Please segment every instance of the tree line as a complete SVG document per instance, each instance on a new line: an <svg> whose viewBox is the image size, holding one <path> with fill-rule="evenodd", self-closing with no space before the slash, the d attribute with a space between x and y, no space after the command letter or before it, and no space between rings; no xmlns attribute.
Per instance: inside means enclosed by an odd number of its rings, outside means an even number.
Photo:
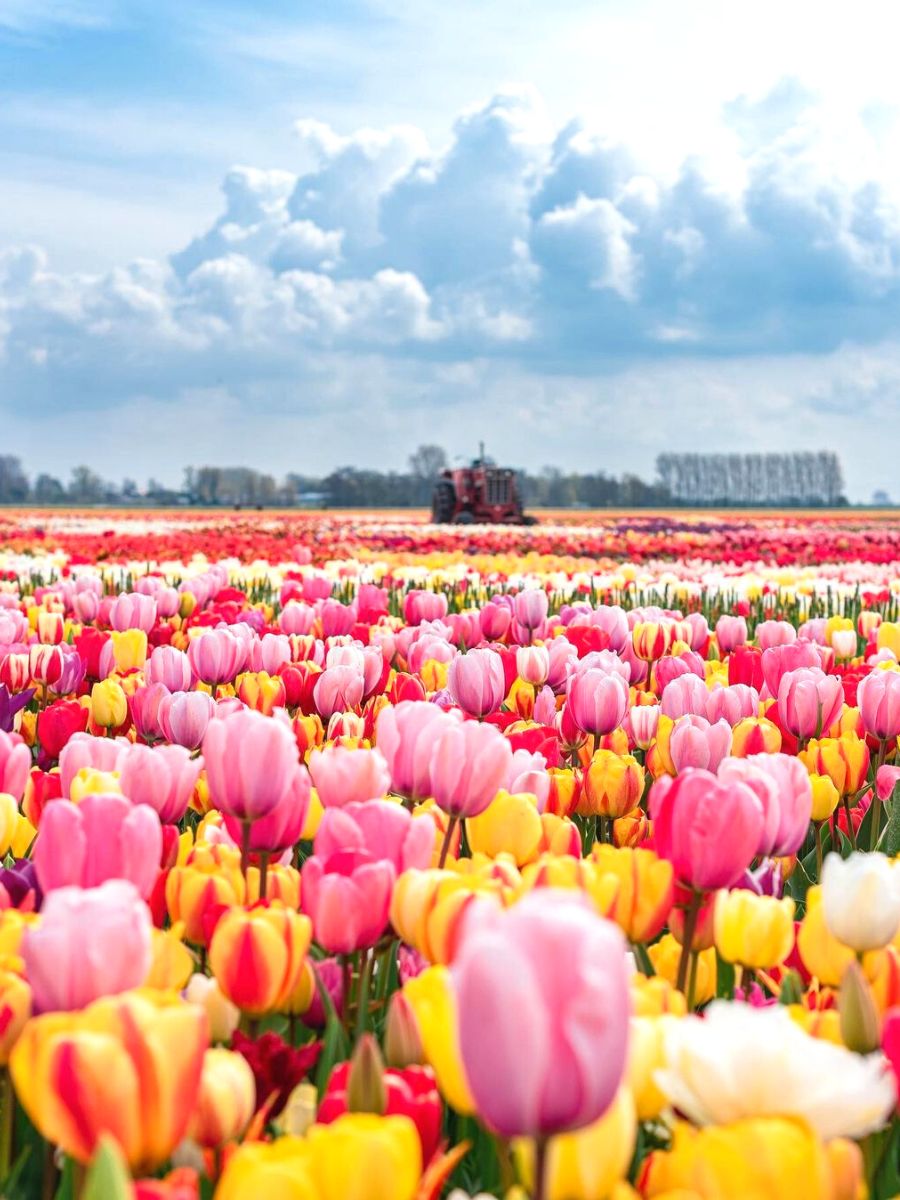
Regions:
<svg viewBox="0 0 900 1200"><path fill-rule="evenodd" d="M279 506L404 508L429 506L436 477L451 464L440 446L422 445L409 457L406 471L384 471L346 466L320 476L290 473L282 479L247 467L188 466L181 488L171 488L151 478L142 490L132 478L116 484L104 480L87 466L77 466L66 483L44 472L31 481L16 456L0 455L0 503L72 504L185 505L262 508ZM822 452L785 454L661 454L656 461L657 478L649 483L635 474L582 473L548 466L536 473L518 473L525 506L587 508L728 505L845 505L843 477L837 454Z"/></svg>

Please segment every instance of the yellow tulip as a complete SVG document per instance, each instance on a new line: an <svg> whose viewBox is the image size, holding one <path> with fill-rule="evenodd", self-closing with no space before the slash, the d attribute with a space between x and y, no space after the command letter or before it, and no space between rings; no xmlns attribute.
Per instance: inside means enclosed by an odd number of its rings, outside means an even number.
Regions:
<svg viewBox="0 0 900 1200"><path fill-rule="evenodd" d="M900 660L900 624L893 622L882 622L878 627L876 638L877 649L890 649L896 657Z"/></svg>
<svg viewBox="0 0 900 1200"><path fill-rule="evenodd" d="M4 967L0 967L0 1065L6 1065L11 1051L30 1018L32 1011L32 991L28 983L17 973Z"/></svg>
<svg viewBox="0 0 900 1200"><path fill-rule="evenodd" d="M671 1150L651 1156L642 1189L646 1198L661 1197L681 1190L698 1200L724 1200L731 1197L747 1200L854 1200L862 1172L852 1170L853 1152L842 1148L838 1153L826 1148L805 1124L778 1117L762 1117L696 1130L682 1121L676 1125ZM854 1191L848 1193L844 1186L852 1184Z"/></svg>
<svg viewBox="0 0 900 1200"><path fill-rule="evenodd" d="M148 648L147 634L141 629L130 629L122 632L112 631L111 637L115 667L116 671L122 673L136 669L142 669L146 663Z"/></svg>
<svg viewBox="0 0 900 1200"><path fill-rule="evenodd" d="M642 796L644 784L644 770L631 754L616 754L612 750L600 749L593 756L583 775L581 792L576 810L582 815L618 818L631 811L637 806Z"/></svg>
<svg viewBox="0 0 900 1200"><path fill-rule="evenodd" d="M317 1186L320 1200L414 1200L422 1171L421 1144L415 1125L406 1116L378 1116L366 1113L347 1113L328 1125L312 1125L307 1134L312 1174Z"/></svg>
<svg viewBox="0 0 900 1200"><path fill-rule="evenodd" d="M745 889L736 889L732 891L720 891L716 898L714 919L715 943L720 956L726 961L754 969L771 968L781 964L791 951L794 943L794 902L789 898L780 899L770 896L759 896Z"/></svg>
<svg viewBox="0 0 900 1200"><path fill-rule="evenodd" d="M656 943L648 947L648 954L656 974L661 976L674 986L676 981L681 952L681 946L671 933L667 933ZM700 1005L714 998L716 991L716 953L714 947L710 947L700 952L697 965L695 990L694 995L696 1004Z"/></svg>
<svg viewBox="0 0 900 1200"><path fill-rule="evenodd" d="M245 1200L249 1197L263 1197L267 1200L320 1200L320 1194L311 1172L309 1147L305 1138L286 1136L269 1143L250 1141L241 1146L229 1159L215 1193L216 1200Z"/></svg>
<svg viewBox="0 0 900 1200"><path fill-rule="evenodd" d="M658 857L654 852L646 849L618 848L605 844L596 844L592 850L592 857L600 872L614 876L619 884L614 905L610 914L631 942L650 941L660 932L671 910L674 897L674 875L671 863Z"/></svg>
<svg viewBox="0 0 900 1200"><path fill-rule="evenodd" d="M239 1053L222 1048L210 1048L204 1054L199 1090L187 1133L188 1137L203 1147L213 1149L239 1137L244 1132L254 1113L256 1098L256 1086L254 1076L247 1059Z"/></svg>
<svg viewBox="0 0 900 1200"><path fill-rule="evenodd" d="M536 859L540 851L543 829L535 797L526 793L513 794L501 790L483 813L466 821L466 833L471 850L493 857L503 852L511 854L518 867Z"/></svg>
<svg viewBox="0 0 900 1200"><path fill-rule="evenodd" d="M631 977L630 985L633 1015L637 1017L653 1017L668 1014L679 1016L685 1015L687 1011L686 999L683 993L674 987L673 983L659 975L646 976L638 972Z"/></svg>
<svg viewBox="0 0 900 1200"><path fill-rule="evenodd" d="M461 1114L472 1114L476 1110L465 1075L460 1053L455 994L452 989L448 969L443 966L432 966L404 984L403 991L416 1020L425 1058L435 1073L440 1090L449 1105Z"/></svg>
<svg viewBox="0 0 900 1200"><path fill-rule="evenodd" d="M811 774L810 779L813 797L811 819L816 822L827 820L835 810L840 800L840 794L831 778L827 775Z"/></svg>
<svg viewBox="0 0 900 1200"><path fill-rule="evenodd" d="M630 1025L628 1063L626 1079L633 1096L638 1118L641 1122L656 1119L669 1103L655 1082L655 1073L665 1066L664 1040L667 1027L680 1018L670 1015L653 1017L632 1017Z"/></svg>
<svg viewBox="0 0 900 1200"><path fill-rule="evenodd" d="M826 925L822 903L821 885L816 885L807 890L806 913L797 934L797 946L805 967L822 985L835 987L839 986L845 969L855 958L854 951L840 942L830 934Z"/></svg>
<svg viewBox="0 0 900 1200"><path fill-rule="evenodd" d="M85 796L93 794L106 794L110 793L121 794L118 772L106 772L84 766L76 774L71 782L69 797L74 803L79 803Z"/></svg>
<svg viewBox="0 0 900 1200"><path fill-rule="evenodd" d="M91 704L90 711L92 723L102 728L115 728L123 724L127 718L128 713L126 695L119 683L112 679L107 679L94 684L91 691Z"/></svg>
<svg viewBox="0 0 900 1200"><path fill-rule="evenodd" d="M184 925L180 922L167 930L153 928L151 938L151 964L145 984L146 987L162 990L180 991L187 985L195 966L194 959L182 940Z"/></svg>
<svg viewBox="0 0 900 1200"><path fill-rule="evenodd" d="M869 765L869 750L864 740L854 733L844 733L837 737L826 737L810 740L805 749L797 755L810 773L828 776L842 797L857 792L865 781Z"/></svg>

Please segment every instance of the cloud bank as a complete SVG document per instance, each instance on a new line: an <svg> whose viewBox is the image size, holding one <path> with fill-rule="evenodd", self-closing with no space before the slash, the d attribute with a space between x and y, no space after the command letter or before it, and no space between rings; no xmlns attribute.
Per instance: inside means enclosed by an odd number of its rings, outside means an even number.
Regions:
<svg viewBox="0 0 900 1200"><path fill-rule="evenodd" d="M877 131L865 115L838 132L825 120L814 95L788 80L763 99L738 98L725 109L734 151L725 171L688 158L669 178L651 176L618 142L576 120L555 129L534 89L509 88L458 115L449 143L438 150L413 126L359 129L347 135L311 118L297 122L298 158L313 165L303 173L239 165L223 181L224 210L214 224L164 261L138 260L99 274L58 273L39 246L0 249L0 401L13 442L35 470L74 451L100 468L126 432L141 468L176 480L182 464L222 453L239 430L247 456L278 469L327 467L355 458L399 464L418 438L446 436L450 450L464 452L485 433L530 467L552 456L575 465L650 471L653 454L668 447L761 448L835 446L856 455L850 481L859 495L891 477L859 425L869 414L897 415L900 304L900 198L879 171ZM19 421L35 407L45 417L40 448ZM367 421L368 437L355 447L347 419ZM135 447L134 427L148 413L146 437ZM185 423L194 433L188 446L179 441ZM107 474L135 473L124 461Z"/></svg>

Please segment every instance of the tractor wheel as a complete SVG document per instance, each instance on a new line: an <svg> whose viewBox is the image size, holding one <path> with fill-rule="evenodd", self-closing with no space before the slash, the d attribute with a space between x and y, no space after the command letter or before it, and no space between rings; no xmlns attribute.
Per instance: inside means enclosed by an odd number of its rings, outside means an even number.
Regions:
<svg viewBox="0 0 900 1200"><path fill-rule="evenodd" d="M534 526L538 524L538 519L532 515L523 515L522 522L525 526Z"/></svg>
<svg viewBox="0 0 900 1200"><path fill-rule="evenodd" d="M453 484L448 480L441 480L435 486L432 499L432 522L438 524L447 524L452 522L456 496Z"/></svg>
<svg viewBox="0 0 900 1200"><path fill-rule="evenodd" d="M475 523L475 519L474 515L471 511L465 510L458 514L454 522L461 525L470 525Z"/></svg>

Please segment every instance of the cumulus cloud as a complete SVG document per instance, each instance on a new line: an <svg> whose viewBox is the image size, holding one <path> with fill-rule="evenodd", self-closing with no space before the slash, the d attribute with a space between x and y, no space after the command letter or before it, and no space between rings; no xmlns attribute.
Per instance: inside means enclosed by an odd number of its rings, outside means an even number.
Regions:
<svg viewBox="0 0 900 1200"><path fill-rule="evenodd" d="M794 356L838 355L842 348L893 344L900 315L900 199L879 169L870 113L838 126L824 119L814 95L790 80L764 98L738 98L725 109L738 163L725 182L708 165L688 159L672 177L653 177L606 131L575 120L555 129L534 89L507 88L458 116L447 145L433 148L414 126L394 126L342 134L314 119L296 124L303 171L235 166L223 181L224 208L218 220L165 261L140 260L96 275L58 272L39 247L0 250L0 389L8 407L37 396L49 407L95 408L140 396L166 405L174 396L222 387L254 404L266 388L297 414L312 413L322 394L322 376L352 360L377 358L398 397L453 394L446 371L489 371L498 396L497 371L515 379L520 394L553 395L555 381L565 376L571 421L589 421L578 377L636 381L634 372L658 364L779 362ZM846 385L817 378L803 395L817 397L823 412L853 407ZM543 400L513 409L521 424L554 420ZM894 368L869 385L870 395L894 395Z"/></svg>

